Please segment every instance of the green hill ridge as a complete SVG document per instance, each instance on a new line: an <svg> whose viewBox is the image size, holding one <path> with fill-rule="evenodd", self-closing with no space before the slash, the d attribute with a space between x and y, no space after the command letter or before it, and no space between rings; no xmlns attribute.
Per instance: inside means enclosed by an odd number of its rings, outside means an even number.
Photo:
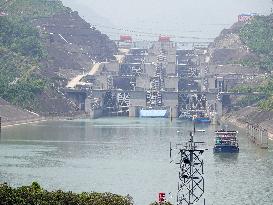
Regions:
<svg viewBox="0 0 273 205"><path fill-rule="evenodd" d="M261 84L255 87L246 85L238 87L235 91L250 92L257 92L265 94L266 97L259 97L253 96L244 98L241 102L242 105L247 105L250 103L257 104L260 109L264 111L273 111L273 79L271 73L273 70L273 14L267 16L258 16L249 22L246 23L240 30L240 37L242 41L257 57L256 59L248 60L247 62L243 62L243 64L259 67L260 69L265 71L269 73L268 78Z"/></svg>
<svg viewBox="0 0 273 205"><path fill-rule="evenodd" d="M116 50L114 43L105 35L94 29L89 24L79 17L78 13L73 11L69 8L64 6L60 0L11 0L6 3L6 0L0 0L0 6L4 5L0 10L6 14L5 16L0 16L0 84L1 88L0 97L17 106L36 112L44 114L51 113L77 112L77 107L74 105L60 93L58 88L64 85L68 79L59 78L60 74L59 69L66 69L72 67L75 71L82 69L84 62L88 69L88 64L92 63L92 58L102 60L111 57ZM69 47L63 40L59 39L59 33L63 33L62 21L70 30L66 32L73 37L73 45ZM83 36L80 30L75 30L72 24L79 25L84 25L86 34ZM86 57L81 49L84 47L90 55ZM55 41L51 42L50 32L54 32ZM85 41L90 41L90 45L86 45ZM72 52L76 54L73 56L67 54ZM70 73L69 69L63 73ZM59 81L63 81L61 86ZM49 30L54 28L54 31Z"/></svg>

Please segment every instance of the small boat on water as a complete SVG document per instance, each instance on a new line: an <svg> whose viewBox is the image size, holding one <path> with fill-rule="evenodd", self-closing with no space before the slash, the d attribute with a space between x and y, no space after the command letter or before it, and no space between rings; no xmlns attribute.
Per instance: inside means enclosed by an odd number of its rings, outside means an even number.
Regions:
<svg viewBox="0 0 273 205"><path fill-rule="evenodd" d="M192 117L192 121L196 123L211 123L211 120L206 114L202 113L198 113L197 115L193 115Z"/></svg>
<svg viewBox="0 0 273 205"><path fill-rule="evenodd" d="M218 130L220 131L215 131L216 136L215 139L215 144L213 149L214 153L238 153L239 151L239 146L237 138L238 131L232 131Z"/></svg>
<svg viewBox="0 0 273 205"><path fill-rule="evenodd" d="M193 121L195 123L211 123L211 119L210 118L205 112L206 111L200 110L202 111L193 111L181 112L179 118L182 119L187 119Z"/></svg>
<svg viewBox="0 0 273 205"><path fill-rule="evenodd" d="M209 117L193 117L193 121L196 123L211 123L211 121Z"/></svg>
<svg viewBox="0 0 273 205"><path fill-rule="evenodd" d="M196 130L196 132L206 132L206 130Z"/></svg>

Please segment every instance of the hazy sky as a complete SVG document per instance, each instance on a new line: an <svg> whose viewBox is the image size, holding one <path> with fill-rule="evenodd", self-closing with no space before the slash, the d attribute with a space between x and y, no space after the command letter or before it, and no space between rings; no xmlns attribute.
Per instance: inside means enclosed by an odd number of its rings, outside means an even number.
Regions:
<svg viewBox="0 0 273 205"><path fill-rule="evenodd" d="M86 19L90 23L98 26L96 27L112 36L118 36L118 34L124 34L126 33L134 35L134 33L127 31L127 29L140 31L173 35L207 37L216 37L222 29L231 26L237 19L237 15L241 13L252 13L269 14L272 5L271 0L63 0L64 4L75 10L78 10L80 15ZM103 26L106 25L116 29L110 29ZM118 30L117 28L121 28L123 30ZM137 36L141 38L146 36Z"/></svg>

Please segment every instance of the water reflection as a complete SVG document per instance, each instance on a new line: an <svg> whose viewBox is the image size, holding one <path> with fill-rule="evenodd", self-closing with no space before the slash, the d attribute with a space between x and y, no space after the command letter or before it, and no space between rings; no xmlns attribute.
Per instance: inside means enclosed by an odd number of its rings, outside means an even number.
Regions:
<svg viewBox="0 0 273 205"><path fill-rule="evenodd" d="M214 153L214 157L215 163L225 163L227 164L236 163L238 160L239 153Z"/></svg>
<svg viewBox="0 0 273 205"><path fill-rule="evenodd" d="M173 193L172 203L175 203L178 175L179 168L173 163L169 164L170 160L169 152L170 140L174 144L189 141L189 133L193 128L192 123L186 121L157 119L104 118L106 119L53 122L47 122L30 125L25 125L6 129L2 132L0 148L0 183L5 181L14 186L29 184L33 181L37 181L48 190L55 189L71 190L76 192L87 191L110 192L124 195L131 194L137 205L144 205L156 200L158 192ZM240 153L236 154L213 153L215 127L206 125L197 125L196 129L204 129L205 133L195 133L195 141L205 141L207 150L203 155L205 166L205 178L207 203L217 205L252 204L259 199L261 203L255 204L272 205L268 202L273 200L273 192L270 188L273 182L272 172L273 166L273 152L258 149L256 146L249 144L248 140L240 131ZM267 193L256 191L256 181L259 181L259 190L267 190ZM242 192L247 196L252 193L251 197L242 197Z"/></svg>

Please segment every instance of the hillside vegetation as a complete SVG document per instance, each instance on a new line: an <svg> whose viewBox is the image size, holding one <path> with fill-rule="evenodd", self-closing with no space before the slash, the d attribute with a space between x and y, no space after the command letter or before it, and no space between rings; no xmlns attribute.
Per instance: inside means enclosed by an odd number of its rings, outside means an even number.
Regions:
<svg viewBox="0 0 273 205"><path fill-rule="evenodd" d="M15 20L10 17L0 17L0 90L1 88L0 97L1 97L16 105L19 105L25 108L32 110L36 108L35 95L44 89L45 83L41 76L39 74L39 60L46 56L46 52L41 41L40 40L38 31L29 24L18 21L18 19Z"/></svg>
<svg viewBox="0 0 273 205"><path fill-rule="evenodd" d="M265 82L258 86L254 86L242 85L232 90L235 92L250 93L258 93L261 95L256 95L245 97L239 101L239 105L243 107L253 104L257 104L257 105L261 110L266 111L273 111L273 78L271 77L269 77Z"/></svg>
<svg viewBox="0 0 273 205"><path fill-rule="evenodd" d="M34 182L31 186L25 186L17 188L13 188L5 184L0 185L0 204L11 205L29 205L33 204L42 205L132 205L131 197L125 197L109 193L84 193L78 194L70 192L54 191L50 192L41 188L39 184Z"/></svg>
<svg viewBox="0 0 273 205"><path fill-rule="evenodd" d="M116 51L115 43L102 33L93 28L79 16L77 12L73 12L70 8L64 7L60 0L12 0L0 9L8 15L0 17L0 84L1 88L0 97L13 104L44 115L52 113L56 114L71 113L77 112L78 108L76 104L70 102L58 88L62 88L73 74L78 72L82 72L82 68L89 68L93 59L100 60L111 59ZM0 0L0 5L4 4L7 0ZM69 42L63 40L60 35L64 36Z"/></svg>
<svg viewBox="0 0 273 205"><path fill-rule="evenodd" d="M38 102L36 96L40 94L45 89L46 79L40 75L40 68L39 61L47 56L46 50L43 44L38 31L35 27L32 26L31 21L34 18L51 15L64 9L60 1L30 0L15 0L8 2L3 9L7 16L0 17L0 90L1 88L0 97L14 104L30 110L38 110ZM0 5L1 5L7 0L0 0Z"/></svg>
<svg viewBox="0 0 273 205"><path fill-rule="evenodd" d="M250 60L244 63L246 63L250 65L254 65L259 67L264 70L268 71L272 71L273 69L273 16L272 14L268 16L258 16L256 17L251 21L243 26L243 27L240 31L240 37L243 42L247 45L247 47L259 57L259 60Z"/></svg>
<svg viewBox="0 0 273 205"><path fill-rule="evenodd" d="M258 57L256 58L248 59L248 61L242 62L250 66L259 67L263 71L270 73L273 71L273 16L272 14L268 16L258 16L249 22L244 25L240 30L240 37L242 41L249 49L253 53ZM239 105L243 107L249 105L256 105L263 111L273 111L273 79L271 75L261 84L255 86L243 85L236 88L232 91L240 92L253 93L259 93L263 95L261 96L254 95L246 97L239 101Z"/></svg>

